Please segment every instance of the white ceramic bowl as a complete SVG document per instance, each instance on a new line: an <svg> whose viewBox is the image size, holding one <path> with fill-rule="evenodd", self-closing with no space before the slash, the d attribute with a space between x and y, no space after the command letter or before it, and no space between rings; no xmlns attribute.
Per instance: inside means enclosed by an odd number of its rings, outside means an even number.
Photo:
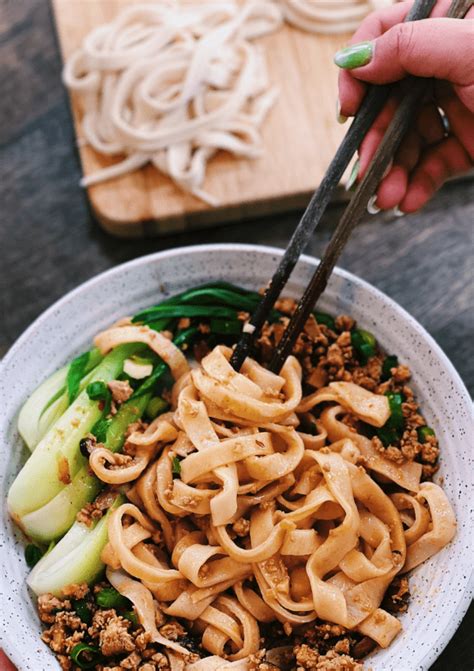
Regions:
<svg viewBox="0 0 474 671"><path fill-rule="evenodd" d="M388 649L372 655L369 665L376 671L425 671L438 656L457 628L469 604L472 551L469 530L469 515L473 467L469 442L471 435L471 401L462 381L440 348L416 321L384 294L347 272L335 270L319 307L334 314L348 313L373 332L389 353L396 353L412 370L415 389L422 401L423 413L439 437L442 450L441 470L438 475L455 509L459 527L454 542L416 570L411 579L413 597L408 613L402 616L403 632ZM88 347L94 334L118 318L160 301L167 295L179 292L190 286L213 280L224 279L251 288L263 286L271 275L282 252L274 248L232 244L188 247L146 256L101 274L68 294L40 316L19 339L3 360L0 378L0 431L1 495L4 502L6 493L26 454L16 430L17 413L23 402L37 385L74 355ZM25 586L26 565L23 556L23 542L4 510L0 535L1 559L0 589L2 646L21 671L46 671L60 668L53 656L39 638L40 628L33 601ZM312 257L302 257L285 292L289 296L300 296L317 263Z"/></svg>

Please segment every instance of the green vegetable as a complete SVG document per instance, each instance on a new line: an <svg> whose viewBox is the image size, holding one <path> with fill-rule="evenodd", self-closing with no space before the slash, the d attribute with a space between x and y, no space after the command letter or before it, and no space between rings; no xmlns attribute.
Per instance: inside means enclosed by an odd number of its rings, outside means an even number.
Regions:
<svg viewBox="0 0 474 671"><path fill-rule="evenodd" d="M92 382L86 387L86 392L91 400L106 400L110 395L110 391L107 386L105 382L101 380L96 381Z"/></svg>
<svg viewBox="0 0 474 671"><path fill-rule="evenodd" d="M122 617L123 617L130 621L134 626L138 626L139 622L138 618L134 610L128 610L121 613Z"/></svg>
<svg viewBox="0 0 474 671"><path fill-rule="evenodd" d="M134 322L152 322L159 318L207 318L216 317L226 319L236 319L236 310L228 308L224 306L215 306L205 305L201 306L193 305L159 305L143 311L137 315L131 320Z"/></svg>
<svg viewBox="0 0 474 671"><path fill-rule="evenodd" d="M425 443L428 437L435 436L435 432L434 431L431 427L427 426L422 426L417 429L418 438L421 443Z"/></svg>
<svg viewBox="0 0 474 671"><path fill-rule="evenodd" d="M387 393L389 404L391 414L385 425L377 430L377 435L385 447L392 445L400 439L403 432L405 423L402 406L403 400L403 396L398 393Z"/></svg>
<svg viewBox="0 0 474 671"><path fill-rule="evenodd" d="M72 600L72 606L77 615L81 620L83 622L90 625L92 620L92 612L89 606L89 602L85 599Z"/></svg>
<svg viewBox="0 0 474 671"><path fill-rule="evenodd" d="M159 319L152 321L147 322L148 327L155 331L160 332L169 328L169 327L172 322L173 321L167 318L166 318L164 319Z"/></svg>
<svg viewBox="0 0 474 671"><path fill-rule="evenodd" d="M381 441L385 448L394 444L398 441L400 437L396 430L391 427L385 425L376 431L378 437Z"/></svg>
<svg viewBox="0 0 474 671"><path fill-rule="evenodd" d="M30 396L20 411L18 421L18 429L20 434L30 450L32 451L44 434L51 423L50 416L54 416L58 398L60 398L64 391L68 367L66 366L57 371L40 385ZM49 411L45 412L45 408L52 398L57 399L49 405Z"/></svg>
<svg viewBox="0 0 474 671"><path fill-rule="evenodd" d="M137 398L143 395L154 391L157 383L165 374L169 369L167 365L163 362L158 364L153 372L134 393L131 398L132 399ZM191 343L198 331L197 327L192 327L182 331L175 337L173 341L175 345L184 349Z"/></svg>
<svg viewBox="0 0 474 671"><path fill-rule="evenodd" d="M92 669L104 658L98 648L83 643L79 643L73 647L70 653L70 656L73 662L82 669Z"/></svg>
<svg viewBox="0 0 474 671"><path fill-rule="evenodd" d="M31 452L55 422L60 418L70 404L70 399L67 387L67 380L71 366L66 366L55 373L38 387L29 398L21 409L18 421L18 429ZM98 349L94 348L88 355L88 362L84 370L84 377L78 380L79 390L83 389L92 374L93 370L103 358Z"/></svg>
<svg viewBox="0 0 474 671"><path fill-rule="evenodd" d="M78 395L79 389L80 381L85 374L86 369L90 356L89 352L85 352L72 361L69 367L67 375L67 387L69 399L69 403L72 403Z"/></svg>
<svg viewBox="0 0 474 671"><path fill-rule="evenodd" d="M388 421L391 427L400 432L402 432L404 428L404 423L405 423L402 409L403 397L400 393L387 393L387 397L388 397L391 415Z"/></svg>
<svg viewBox="0 0 474 671"><path fill-rule="evenodd" d="M169 408L169 404L162 398L158 396L151 398L146 407L145 414L149 420L153 420L159 415L165 412Z"/></svg>
<svg viewBox="0 0 474 671"><path fill-rule="evenodd" d="M391 378L392 374L390 369L398 367L399 364L397 356L393 355L388 355L384 360L382 367L382 372L381 381L385 381Z"/></svg>
<svg viewBox="0 0 474 671"><path fill-rule="evenodd" d="M221 335L238 335L242 332L243 322L237 319L231 320L213 318L210 321L210 327L211 333Z"/></svg>
<svg viewBox="0 0 474 671"><path fill-rule="evenodd" d="M179 476L181 473L181 467L180 460L175 455L172 460L172 471L173 475L175 475Z"/></svg>
<svg viewBox="0 0 474 671"><path fill-rule="evenodd" d="M329 314L315 311L313 314L318 324L326 325L330 330L335 330L335 321L333 317Z"/></svg>
<svg viewBox="0 0 474 671"><path fill-rule="evenodd" d="M50 429L38 445L12 484L8 496L8 505L10 513L21 523L20 517L37 510L48 503L68 484L67 479L72 480L86 461L79 448L80 439L89 432L102 414L97 404L89 399L86 392L82 391L78 397ZM136 351L136 344L126 344L118 347L105 357L94 371L94 378L106 381L113 380L121 372L124 360Z"/></svg>
<svg viewBox="0 0 474 671"><path fill-rule="evenodd" d="M44 554L42 550L37 546L32 544L28 544L25 549L25 560L28 566L31 568L35 566Z"/></svg>
<svg viewBox="0 0 474 671"><path fill-rule="evenodd" d="M179 298L179 305L191 304L194 305L210 305L217 306L219 305L252 312L256 307L262 297L253 292L241 293L236 293L233 289L205 287L200 287L187 291Z"/></svg>
<svg viewBox="0 0 474 671"><path fill-rule="evenodd" d="M22 517L21 524L26 534L33 539L44 542L60 537L71 527L77 514L85 504L91 501L97 496L103 485L90 471L88 461L84 465L73 479L72 483L68 485L48 503L37 510ZM141 417L151 396L145 395L133 401L131 399L122 405L115 416L108 422L104 445L113 452L119 451L124 443L124 434L129 425Z"/></svg>
<svg viewBox="0 0 474 671"><path fill-rule="evenodd" d="M376 352L376 340L372 333L362 329L356 329L351 332L351 343L355 351L357 358L362 365L365 365L370 357L374 356Z"/></svg>
<svg viewBox="0 0 474 671"><path fill-rule="evenodd" d="M86 583L90 584L97 580L105 567L100 558L102 551L108 540L107 526L110 515L113 510L124 502L124 498L120 493L107 512L92 528L76 521L63 538L55 545L53 549L40 560L32 570L27 579L28 584L35 594L39 595L49 592L57 596L61 596L62 589L68 585Z"/></svg>
<svg viewBox="0 0 474 671"><path fill-rule="evenodd" d="M130 600L123 596L116 590L112 587L106 587L99 591L95 596L95 598L97 605L103 608L123 609L130 609L131 604Z"/></svg>
<svg viewBox="0 0 474 671"><path fill-rule="evenodd" d="M94 425L91 430L91 432L96 438L98 443L105 443L107 439L107 433L110 426L112 420L111 418L101 417Z"/></svg>
<svg viewBox="0 0 474 671"><path fill-rule="evenodd" d="M101 380L97 380L90 383L86 388L86 392L91 400L98 401L104 405L99 406L102 411L104 418L110 411L111 403L112 399L112 395L106 383Z"/></svg>

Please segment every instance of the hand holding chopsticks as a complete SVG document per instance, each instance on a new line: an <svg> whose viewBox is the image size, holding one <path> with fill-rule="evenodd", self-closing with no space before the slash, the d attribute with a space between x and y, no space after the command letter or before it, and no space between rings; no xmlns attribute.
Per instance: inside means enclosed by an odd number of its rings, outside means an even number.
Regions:
<svg viewBox="0 0 474 671"><path fill-rule="evenodd" d="M273 371L278 371L286 358L291 352L295 342L317 300L325 288L331 272L353 228L361 219L382 175L392 159L411 122L415 111L431 85L431 81L412 77L406 80L405 95L366 173L344 213L329 244L325 254L297 307L278 346L270 366ZM254 336L259 332L288 279L298 259L320 220L333 192L350 160L387 99L391 86L370 88L359 111L328 169L323 181L313 196L260 303L247 326L236 348L231 361L234 368L239 369L248 353ZM417 0L406 20L415 20L429 16L435 0ZM453 0L448 16L461 19L472 5L472 0Z"/></svg>

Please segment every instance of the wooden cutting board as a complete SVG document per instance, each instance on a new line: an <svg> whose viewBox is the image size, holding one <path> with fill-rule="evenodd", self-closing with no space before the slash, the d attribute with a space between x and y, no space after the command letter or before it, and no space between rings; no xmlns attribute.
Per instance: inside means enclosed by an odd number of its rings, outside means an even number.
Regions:
<svg viewBox="0 0 474 671"><path fill-rule="evenodd" d="M259 42L265 49L271 81L279 87L279 100L269 114L262 130L265 149L264 156L255 160L237 159L221 151L209 163L204 188L218 198L221 204L218 208L211 208L196 198L181 191L166 177L150 166L112 181L90 187L88 193L92 208L100 224L111 234L126 237L164 234L287 210L303 206L321 179L344 133L344 129L336 121L337 68L332 63L333 53L347 41L348 35L324 36L309 34L285 25L278 33L261 38ZM78 46L91 29L112 19L124 6L136 0L52 0L62 53L65 60ZM110 158L103 157L87 146L78 146L84 174L88 174L113 162ZM80 139L80 110L73 97L71 103L77 135Z"/></svg>

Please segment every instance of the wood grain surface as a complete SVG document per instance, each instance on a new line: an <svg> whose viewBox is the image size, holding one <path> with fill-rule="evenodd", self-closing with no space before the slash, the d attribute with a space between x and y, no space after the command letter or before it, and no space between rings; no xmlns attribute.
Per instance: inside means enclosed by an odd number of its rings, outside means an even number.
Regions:
<svg viewBox="0 0 474 671"><path fill-rule="evenodd" d="M122 236L134 236L169 233L205 225L214 225L248 216L250 212L264 214L279 212L303 205L323 176L344 132L336 120L335 98L337 70L333 63L333 54L346 41L348 36L315 36L285 25L281 30L257 41L265 50L270 80L279 90L279 99L269 114L262 128L264 152L260 159L237 159L221 151L209 162L204 189L217 198L220 204L218 208L212 208L193 196L185 193L151 165L127 175L89 188L88 193L92 209L103 227L111 233ZM122 8L144 0L52 0L63 57L67 58L76 49L90 30L113 19ZM113 158L98 155L91 147L80 145L80 153L84 174L89 174L114 162ZM82 113L76 97L72 95L72 107L77 136L82 137L80 122Z"/></svg>
<svg viewBox="0 0 474 671"><path fill-rule="evenodd" d="M78 186L80 167L74 147L74 134L66 95L60 83L61 62L55 38L48 0L0 0L0 80L3 86L0 101L0 204L2 216L0 230L0 357L40 312L68 291L97 273L137 256L176 246L209 242L247 242L285 246L298 219L300 211L258 220L249 209L247 221L205 231L187 232L160 239L123 241L106 235L94 222L83 192ZM365 218L355 231L340 262L341 266L371 282L406 308L435 338L454 364L470 391L474 393L473 253L474 183L468 181L446 186L422 212L396 220L389 215ZM457 632L430 671L472 671L474 667L474 611L472 607ZM324 223L312 241L308 253L321 255L341 213L341 207L330 208Z"/></svg>

